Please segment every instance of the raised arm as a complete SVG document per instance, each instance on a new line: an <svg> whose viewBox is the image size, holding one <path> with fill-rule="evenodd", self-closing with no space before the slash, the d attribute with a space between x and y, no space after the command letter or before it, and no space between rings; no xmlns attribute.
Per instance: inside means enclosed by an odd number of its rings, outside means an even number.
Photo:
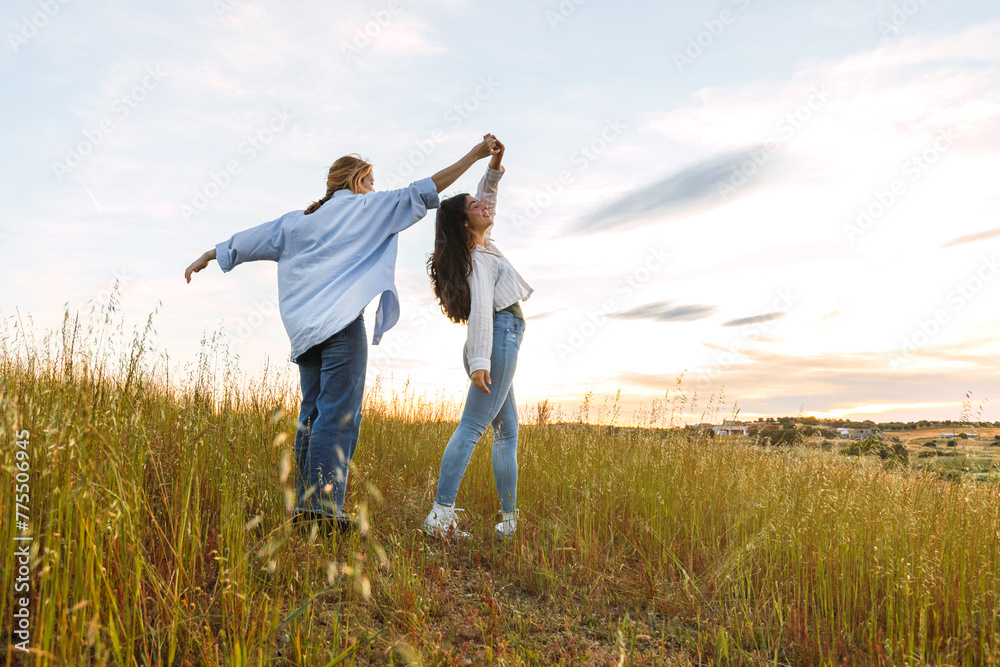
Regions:
<svg viewBox="0 0 1000 667"><path fill-rule="evenodd" d="M505 146L494 136L495 145L498 149L498 151L494 152L489 164L489 168L495 170L502 170L501 162L505 151Z"/></svg>
<svg viewBox="0 0 1000 667"><path fill-rule="evenodd" d="M488 133L483 140L458 161L436 173L431 177L439 193L451 185L476 162L485 157L493 155L499 150L494 137Z"/></svg>
<svg viewBox="0 0 1000 667"><path fill-rule="evenodd" d="M477 190L476 197L477 201L488 210L491 217L495 217L497 202L497 193L499 181L505 171L501 163L505 147L498 139L495 144L500 150L492 156L487 170L481 180Z"/></svg>

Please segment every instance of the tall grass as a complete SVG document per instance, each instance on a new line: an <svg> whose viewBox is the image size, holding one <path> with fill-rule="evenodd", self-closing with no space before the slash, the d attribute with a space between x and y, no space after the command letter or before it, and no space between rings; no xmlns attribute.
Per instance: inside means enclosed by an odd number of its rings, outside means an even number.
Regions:
<svg viewBox="0 0 1000 667"><path fill-rule="evenodd" d="M177 378L149 343L151 327L128 334L106 322L88 330L68 318L62 330L36 342L19 326L4 334L0 359L4 483L0 491L3 540L14 545L14 433L31 431L31 653L28 660L8 644L7 664L271 665L396 664L877 664L994 664L1000 647L1000 496L997 485L947 481L909 468L800 448L763 449L740 439L702 440L681 429L616 427L578 423L522 424L519 448L521 522L513 542L496 544L491 535L499 504L493 486L489 434L476 450L458 496L472 540L458 545L429 541L416 532L433 499L441 453L455 425L459 406L417 396L407 388L385 397L374 387L367 404L347 502L361 517L361 532L331 538L291 525L297 386L293 375L268 373L258 380L241 377L217 340L206 339L200 361ZM11 546L4 554L0 629L8 636L17 565Z"/></svg>

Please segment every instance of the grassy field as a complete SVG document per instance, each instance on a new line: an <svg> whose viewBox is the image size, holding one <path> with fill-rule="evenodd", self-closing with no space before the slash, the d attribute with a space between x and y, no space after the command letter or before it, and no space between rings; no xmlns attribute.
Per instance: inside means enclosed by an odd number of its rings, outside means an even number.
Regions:
<svg viewBox="0 0 1000 667"><path fill-rule="evenodd" d="M133 339L106 329L82 332L69 325L43 342L8 333L0 351L4 483L0 491L5 551L0 616L8 664L239 665L543 665L655 665L996 664L1000 658L1000 486L870 458L805 447L764 448L740 439L699 439L678 429L613 427L582 424L522 425L519 455L521 525L513 542L498 545L490 535L498 507L489 460L489 434L476 451L458 496L472 540L456 545L426 539L416 530L431 504L441 455L459 407L405 393L367 402L349 500L363 524L360 533L330 538L304 532L290 523L292 450L297 394L294 378L238 379L207 341L201 363L184 378L169 378L142 331ZM14 649L16 501L30 505L30 658ZM16 475L27 460L30 498L15 498Z"/></svg>
<svg viewBox="0 0 1000 667"><path fill-rule="evenodd" d="M939 438L940 434L945 434L975 431L979 436L979 440L968 440L964 442L970 446L977 445L986 446L1000 433L1000 429L992 427L978 427L974 428L970 425L966 427L946 427L918 429L909 431L889 431L886 435L896 435L905 443L934 439L944 442L948 438Z"/></svg>
<svg viewBox="0 0 1000 667"><path fill-rule="evenodd" d="M937 437L942 433L951 433L952 429L938 429L891 432L885 434L885 442L892 442L892 438L899 438L909 457L908 467L937 475L942 479L1000 483L1000 444L993 439L1000 429L990 428L974 428L980 439L943 438ZM827 448L844 452L849 446L849 441L838 439L833 441L820 437L814 437L808 440L809 445L822 447L824 442L828 443ZM971 432L973 428L964 429Z"/></svg>

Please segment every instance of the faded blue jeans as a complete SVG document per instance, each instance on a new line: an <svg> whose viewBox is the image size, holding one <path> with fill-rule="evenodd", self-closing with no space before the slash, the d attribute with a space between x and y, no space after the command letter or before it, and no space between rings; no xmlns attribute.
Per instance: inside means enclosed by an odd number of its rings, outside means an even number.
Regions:
<svg viewBox="0 0 1000 667"><path fill-rule="evenodd" d="M297 470L296 499L296 512L314 512L335 516L343 507L350 466L359 438L367 358L367 342L363 314L342 330L303 353L298 360L302 393L302 402L295 444Z"/></svg>
<svg viewBox="0 0 1000 667"><path fill-rule="evenodd" d="M492 460L495 483L503 511L512 512L516 509L518 417L512 384L525 323L508 311L494 312L494 323L491 361L489 395L471 383L459 425L451 437L443 455L436 498L439 504L453 505L462 479L476 444L489 425L494 429ZM468 357L463 354L465 369L469 372Z"/></svg>

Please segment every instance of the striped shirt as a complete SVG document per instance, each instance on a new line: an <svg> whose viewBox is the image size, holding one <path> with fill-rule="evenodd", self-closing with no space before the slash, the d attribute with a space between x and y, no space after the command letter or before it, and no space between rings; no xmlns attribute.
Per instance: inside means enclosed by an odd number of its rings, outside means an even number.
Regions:
<svg viewBox="0 0 1000 667"><path fill-rule="evenodd" d="M465 351L469 362L470 374L478 370L489 370L492 351L493 333L493 313L529 297L533 291L493 242L488 231L484 239L485 247L477 244L472 254L472 271L469 278L471 305L468 321L468 334ZM504 173L503 168L496 170L488 168L478 188L477 200L489 210L492 218L495 214L498 182Z"/></svg>

